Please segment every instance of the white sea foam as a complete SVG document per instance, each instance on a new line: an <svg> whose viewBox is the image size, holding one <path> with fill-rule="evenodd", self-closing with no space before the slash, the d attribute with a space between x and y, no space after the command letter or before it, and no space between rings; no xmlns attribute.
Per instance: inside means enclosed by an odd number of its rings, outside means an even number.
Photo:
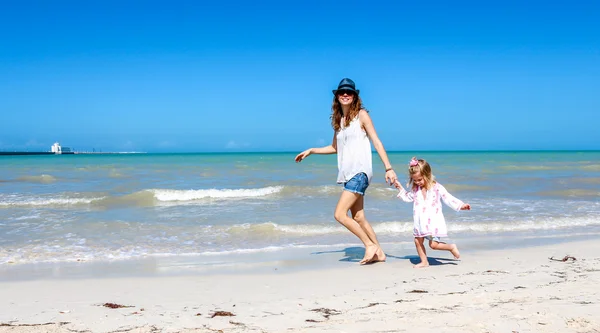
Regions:
<svg viewBox="0 0 600 333"><path fill-rule="evenodd" d="M87 204L112 205L152 206L154 200L165 203L170 203L192 201L206 199L229 199L260 198L281 192L284 186L271 186L269 187L250 189L213 189L191 190L172 190L162 189L144 190L129 194L120 196L82 197L75 193L43 195L36 195L32 196L17 194L0 194L0 208L19 207L49 207L83 205Z"/></svg>
<svg viewBox="0 0 600 333"><path fill-rule="evenodd" d="M31 207L54 206L67 206L76 205L89 204L95 201L103 199L102 197L94 198L74 198L62 196L56 197L50 197L46 198L42 197L32 197L10 196L4 196L0 198L0 208L15 207Z"/></svg>
<svg viewBox="0 0 600 333"><path fill-rule="evenodd" d="M592 216L589 217L583 217L575 218L571 217L551 218L542 218L533 220L500 221L496 222L471 222L467 223L463 222L447 224L449 233L473 232L478 233L524 232L541 230L574 229L592 226L600 226L600 218ZM413 226L413 222L386 222L374 226L375 231L382 234L412 232Z"/></svg>
<svg viewBox="0 0 600 333"><path fill-rule="evenodd" d="M483 233L521 232L541 230L573 229L591 226L600 226L600 218L591 216L576 218L571 217L553 218L541 218L533 220L470 222L448 223L448 228L450 233L462 233L466 232ZM246 223L225 227L225 233L234 238L239 235L243 235L243 237L259 236L264 237L271 235L287 235L291 237L315 236L326 235L343 234L348 233L346 229L336 223L326 224L304 224L300 225L296 224L291 225L279 224L271 222L252 224ZM377 234L388 235L412 233L413 227L413 221L390 221L392 222L371 223Z"/></svg>
<svg viewBox="0 0 600 333"><path fill-rule="evenodd" d="M178 190L156 189L152 190L156 199L160 201L168 202L173 201L190 201L211 198L219 199L238 198L262 197L274 194L280 192L283 188L283 186L269 186L269 187L250 189L213 189L191 190Z"/></svg>
<svg viewBox="0 0 600 333"><path fill-rule="evenodd" d="M67 232L58 242L54 237L42 243L21 245L0 249L0 264L17 264L39 262L68 262L105 260L114 261L149 257L250 255L264 253L275 253L286 250L320 248L342 248L358 244L340 244L341 237L347 238L349 231L335 223L283 225L271 222L254 224L247 223L230 226L199 226L183 238L177 230L171 233L163 231L145 230L148 235L164 233L162 237L139 237L135 246L129 240L120 233L117 239L109 235L110 240L87 239L78 232ZM599 231L600 221L596 215L591 217L541 219L529 221L464 222L448 224L450 237L475 237L500 235L504 233L518 233L526 237L534 234L538 237L566 237L591 234ZM391 240L411 238L412 232L412 221L392 221L372 224L379 237L392 236ZM211 241L207 241L203 228L211 232Z"/></svg>
<svg viewBox="0 0 600 333"><path fill-rule="evenodd" d="M591 216L576 218L568 217L560 218L544 218L533 220L486 222L470 222L448 223L449 232L466 232L487 233L518 232L542 230L551 230L571 228L572 229L590 226L600 226L600 218ZM244 224L228 227L227 233L231 234L244 233L249 236L254 233L261 234L287 234L291 236L312 236L347 233L346 229L334 223L327 225L283 225L270 222L265 223L253 224ZM391 222L372 223L374 230L379 234L389 234L412 233L413 227L413 221L395 221Z"/></svg>
<svg viewBox="0 0 600 333"><path fill-rule="evenodd" d="M165 248L157 249L153 249L149 247L124 247L119 249L97 248L91 248L80 245L64 245L59 247L53 246L30 246L14 251L4 249L0 249L0 265L5 264L15 265L16 264L41 263L76 262L113 261L118 261L154 257L158 258L179 257L217 257L273 253L290 250L301 249L314 249L343 248L357 245L354 243L337 243L335 244L291 244L276 246L269 246L250 248L229 249L195 252L197 251L182 252L177 249L171 249ZM216 261L207 262L203 259L203 264L209 265L222 264L226 264L226 262Z"/></svg>

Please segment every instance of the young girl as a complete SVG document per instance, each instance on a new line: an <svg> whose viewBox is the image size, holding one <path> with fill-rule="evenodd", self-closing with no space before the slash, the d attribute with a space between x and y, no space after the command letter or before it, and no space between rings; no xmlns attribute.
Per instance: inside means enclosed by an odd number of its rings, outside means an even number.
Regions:
<svg viewBox="0 0 600 333"><path fill-rule="evenodd" d="M413 157L409 164L408 172L410 177L407 187L411 190L407 192L397 180L394 185L399 191L397 197L406 202L413 202L413 211L414 227L413 232L415 245L421 262L413 267L420 268L429 266L424 245L424 240L428 238L430 248L437 250L443 250L450 251L457 260L461 256L455 244L447 244L442 241L442 237L447 237L447 229L444 217L442 213L441 199L447 205L456 211L463 210L471 210L470 205L459 200L452 196L442 185L435 181L430 165L424 160Z"/></svg>

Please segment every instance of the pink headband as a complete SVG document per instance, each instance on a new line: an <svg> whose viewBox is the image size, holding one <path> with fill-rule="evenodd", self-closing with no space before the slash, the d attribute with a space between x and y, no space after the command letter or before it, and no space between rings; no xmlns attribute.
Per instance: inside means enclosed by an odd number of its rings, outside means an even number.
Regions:
<svg viewBox="0 0 600 333"><path fill-rule="evenodd" d="M417 166L418 164L418 160L415 158L414 158L409 162L409 166Z"/></svg>

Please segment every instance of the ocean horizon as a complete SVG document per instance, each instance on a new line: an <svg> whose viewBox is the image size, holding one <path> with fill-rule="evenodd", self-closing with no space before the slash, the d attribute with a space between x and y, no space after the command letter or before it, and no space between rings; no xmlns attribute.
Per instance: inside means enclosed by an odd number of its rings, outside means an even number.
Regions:
<svg viewBox="0 0 600 333"><path fill-rule="evenodd" d="M134 151L118 150L112 150L108 151L98 150L74 150L75 152L95 154L109 154L113 153L128 154L155 154L159 155L166 154L297 154L307 147L296 150L234 150L230 149L222 150L205 150L199 151L193 150L171 151L133 150ZM436 152L440 153L483 152L600 152L600 149L423 149L421 150L386 150L387 153L408 153L412 152L417 153L428 152L426 153ZM51 150L39 149L14 149L0 148L0 152L13 152L17 151L28 152L48 152ZM372 150L372 153L376 154L376 150Z"/></svg>

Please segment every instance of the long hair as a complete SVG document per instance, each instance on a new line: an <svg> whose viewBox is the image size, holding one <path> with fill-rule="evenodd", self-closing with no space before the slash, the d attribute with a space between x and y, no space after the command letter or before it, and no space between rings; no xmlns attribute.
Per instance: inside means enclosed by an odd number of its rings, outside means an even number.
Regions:
<svg viewBox="0 0 600 333"><path fill-rule="evenodd" d="M342 110L341 103L339 102L337 94L333 98L332 108L331 121L332 128L337 132L341 129L341 120L344 115ZM354 94L353 101L350 106L349 115L345 118L344 127L349 126L351 121L356 117L361 109L364 109L361 98L356 94Z"/></svg>
<svg viewBox="0 0 600 333"><path fill-rule="evenodd" d="M409 180L406 187L413 189L411 190L416 190L417 186L412 179L412 175L417 174L415 173L420 173L423 178L425 182L424 188L428 190L436 183L435 178L432 173L431 167L427 161L423 159L417 159L414 156L411 161L417 160L417 165L409 165L408 169L409 175Z"/></svg>

